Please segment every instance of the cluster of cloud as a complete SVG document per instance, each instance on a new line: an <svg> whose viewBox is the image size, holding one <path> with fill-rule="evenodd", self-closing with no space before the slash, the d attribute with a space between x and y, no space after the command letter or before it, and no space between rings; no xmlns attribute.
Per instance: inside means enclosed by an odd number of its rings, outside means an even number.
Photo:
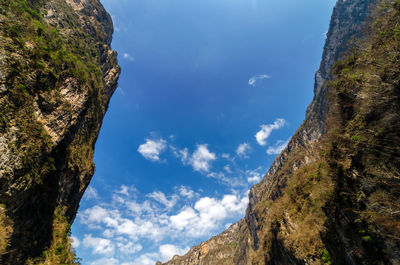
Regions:
<svg viewBox="0 0 400 265"><path fill-rule="evenodd" d="M179 160L184 165L190 166L194 171L199 173L229 187L231 192L217 197L202 196L191 188L186 186L174 187L172 194L166 194L157 190L138 197L139 192L133 187L122 185L112 193L112 201L108 203L101 203L99 194L94 188L89 187L85 195L85 200L97 203L81 211L78 215L79 222L90 230L80 238L72 237L73 247L85 250L97 259L93 260L88 264L135 265L154 265L157 260L165 261L170 259L175 254L183 254L189 250L188 246L200 239L208 238L212 233L219 232L244 215L248 202L247 194L249 186L260 181L267 168L245 169L237 164L238 160L247 159L254 150L250 142L244 142L238 145L232 154L223 153L219 154L212 151L208 144L196 144L192 151L186 147L182 149L173 145L174 137L164 139L159 137L152 137L144 140L137 150L145 159L154 162L167 161L163 156L168 152ZM261 125L261 129L255 134L255 139L259 146L268 146L266 153L270 155L275 155L281 152L287 145L288 141L279 140L273 145L267 145L269 137L273 131L281 128L287 124L284 119L276 119L273 123Z"/></svg>
<svg viewBox="0 0 400 265"><path fill-rule="evenodd" d="M254 86L255 86L255 85L258 80L268 79L272 78L268 75L266 74L262 74L260 75L256 75L250 78L248 82L249 85Z"/></svg>
<svg viewBox="0 0 400 265"><path fill-rule="evenodd" d="M175 254L182 254L189 250L188 245L180 246L171 244L171 240L178 239L185 244L191 240L207 236L214 232L223 230L228 223L243 217L248 203L247 193L237 194L226 194L217 198L205 196L201 197L189 187L183 186L176 188L173 194L167 195L160 191L155 191L140 197L142 201L136 200L137 194L120 192L126 190L126 186L121 186L119 190L114 191L111 204L99 203L89 208L82 210L78 215L78 221L93 232L84 234L82 238L73 237L72 240L75 248L79 247L88 250L93 256L100 258L92 264L118 264L127 257L131 257L134 265L154 264L156 260L167 261ZM144 242L158 243L160 246L158 250L150 253L141 253ZM132 257L136 257L135 261Z"/></svg>
<svg viewBox="0 0 400 265"><path fill-rule="evenodd" d="M211 166L211 162L217 159L216 154L210 151L207 144L201 144L197 145L196 149L191 155L187 147L181 150L180 150L170 144L170 149L173 151L174 155L180 159L184 165L190 165L195 171L204 172L209 172ZM158 139L145 139L146 143L139 145L138 151L143 157L149 160L157 162L161 160L160 155L167 149L168 145L166 140L160 138Z"/></svg>
<svg viewBox="0 0 400 265"><path fill-rule="evenodd" d="M215 179L219 182L233 188L244 187L251 183L255 183L261 179L261 174L259 173L245 176L248 172L241 170L236 164L235 160L240 159L247 159L253 150L252 146L249 142L245 142L238 145L233 156L225 153L217 154L209 149L209 144L197 144L192 153L187 147L180 149L173 144L168 142L162 138L156 138L154 139L145 139L145 142L139 146L138 151L143 157L151 161L156 162L162 161L161 154L168 150L185 165L191 166L193 170L202 174L207 177ZM283 128L287 123L284 119L279 118L270 124L264 124L260 126L261 128L255 135L256 142L261 146L267 146L267 141L273 131ZM266 153L269 155L278 155L287 145L288 141L279 140L273 145L268 146ZM224 159L229 163L222 166L223 170L216 171L212 169L213 162L220 158ZM165 204L167 202L162 198L158 197L158 201ZM170 142L175 139L170 137ZM217 165L221 166L222 160Z"/></svg>

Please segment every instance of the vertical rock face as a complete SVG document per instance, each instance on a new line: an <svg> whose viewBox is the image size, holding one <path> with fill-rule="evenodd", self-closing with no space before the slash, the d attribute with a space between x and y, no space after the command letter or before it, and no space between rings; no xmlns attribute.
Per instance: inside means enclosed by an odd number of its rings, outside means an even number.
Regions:
<svg viewBox="0 0 400 265"><path fill-rule="evenodd" d="M400 40L398 32L400 3L396 1L372 0L339 0L334 8L320 67L315 76L314 98L306 111L306 119L294 135L286 148L275 160L262 181L251 189L245 218L221 234L193 248L185 256L175 256L167 265L262 264L286 265L294 264L400 264L399 242L400 222L397 212L400 208L399 148L391 145L400 140L398 127L400 127L399 106L400 59L398 51Z"/></svg>
<svg viewBox="0 0 400 265"><path fill-rule="evenodd" d="M41 1L8 0L0 2L0 170L0 264L34 264L44 262L48 264L70 264L75 263L68 236L69 226L74 219L82 196L94 173L93 154L95 142L110 99L116 87L120 71L117 61L117 53L110 48L113 31L111 18L98 0L55 0Z"/></svg>

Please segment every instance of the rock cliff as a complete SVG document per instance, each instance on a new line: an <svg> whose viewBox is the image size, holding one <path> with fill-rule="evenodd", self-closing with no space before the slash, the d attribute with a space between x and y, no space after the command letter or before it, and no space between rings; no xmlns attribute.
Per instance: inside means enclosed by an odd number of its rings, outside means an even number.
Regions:
<svg viewBox="0 0 400 265"><path fill-rule="evenodd" d="M300 264L400 264L400 187L400 151L398 143L400 139L399 92L400 74L400 27L400 2L385 0L339 0L334 8L320 67L315 76L314 98L307 110L305 121L293 136L287 147L275 160L262 181L251 189L245 218L221 234L193 248L183 256L175 256L164 265L266 264L277 265Z"/></svg>
<svg viewBox="0 0 400 265"><path fill-rule="evenodd" d="M120 73L116 53L110 47L113 31L111 18L98 0L1 0L0 5L0 264L73 264L77 262L71 250L68 234L70 225L74 220L80 200L94 173L93 155L94 147L110 98L117 86L117 80Z"/></svg>

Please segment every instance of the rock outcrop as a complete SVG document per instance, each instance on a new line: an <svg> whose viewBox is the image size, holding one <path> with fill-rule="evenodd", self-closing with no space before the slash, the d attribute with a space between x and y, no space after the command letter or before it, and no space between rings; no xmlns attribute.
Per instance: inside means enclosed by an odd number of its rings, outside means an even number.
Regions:
<svg viewBox="0 0 400 265"><path fill-rule="evenodd" d="M267 264L276 265L307 264L400 264L400 242L399 233L400 217L397 212L400 208L399 147L392 146L399 141L399 129L400 125L399 108L400 59L398 49L400 42L398 31L400 1L366 0L339 0L334 9L320 67L315 76L314 98L307 110L305 121L293 136L287 147L275 160L262 181L251 189L245 218L232 226L227 231L193 248L183 256L176 256L164 265Z"/></svg>
<svg viewBox="0 0 400 265"><path fill-rule="evenodd" d="M111 96L116 88L120 70L118 65L116 52L110 48L113 31L112 21L99 0L50 0L46 1L20 0L4 0L0 4L0 264L72 264L76 262L70 246L68 235L70 225L74 220L80 200L94 173L93 154L96 139Z"/></svg>

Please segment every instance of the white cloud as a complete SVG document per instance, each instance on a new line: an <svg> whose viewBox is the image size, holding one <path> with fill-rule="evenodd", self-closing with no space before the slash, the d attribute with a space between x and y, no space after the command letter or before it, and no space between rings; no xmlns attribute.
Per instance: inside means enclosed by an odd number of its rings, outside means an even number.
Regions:
<svg viewBox="0 0 400 265"><path fill-rule="evenodd" d="M250 78L248 82L249 85L254 86L255 86L255 85L258 80L268 79L272 78L268 75L266 74L262 74L260 75L256 75Z"/></svg>
<svg viewBox="0 0 400 265"><path fill-rule="evenodd" d="M80 241L77 237L73 236L71 236L70 239L71 239L71 243L72 247L76 249L77 248L80 246Z"/></svg>
<svg viewBox="0 0 400 265"><path fill-rule="evenodd" d="M82 245L87 248L91 248L95 254L110 254L115 251L114 250L114 246L109 239L94 237L90 234L89 235L85 235L83 241L82 240Z"/></svg>
<svg viewBox="0 0 400 265"><path fill-rule="evenodd" d="M225 161L221 168L222 172L212 172L210 169L211 165L203 166L203 172L206 168L210 171L204 175L214 178L232 188L232 193L216 197L208 196L201 196L190 187L186 186L173 187L173 193L164 193L160 191L155 191L142 195L132 186L122 185L113 192L111 202L103 203L99 201L93 202L98 204L89 208L81 210L78 215L79 224L86 225L92 231L84 236L80 243L80 248L87 248L99 258L105 258L93 262L93 264L111 264L122 265L124 261L128 265L145 265L150 264L154 265L157 260L167 260L175 254L184 254L188 249L185 245L193 244L196 240L200 240L224 229L226 225L243 217L248 203L247 189L249 184L261 176L260 172L264 168L258 168L254 170L243 170L237 167L232 156L232 160ZM199 145L192 154L187 150L170 149L179 154L178 158L185 159L185 163L194 167L196 158L206 157L206 164L216 159L216 155L209 151L206 145ZM156 250L143 248L150 243L154 246L163 246ZM182 245L176 245L177 239ZM149 249L152 253L146 253Z"/></svg>
<svg viewBox="0 0 400 265"><path fill-rule="evenodd" d="M147 213L152 213L153 211L153 210L149 201L145 201L144 203L140 204L135 201L128 201L125 203L127 208L132 212L136 214Z"/></svg>
<svg viewBox="0 0 400 265"><path fill-rule="evenodd" d="M133 262L125 265L152 265L156 264L156 262L160 260L164 262L168 261L169 260L175 255L184 255L190 249L189 247L181 248L175 245L171 244L164 244L159 246L158 252L154 253L145 253L136 258ZM126 264L121 264L124 265Z"/></svg>
<svg viewBox="0 0 400 265"><path fill-rule="evenodd" d="M114 223L113 222L111 218L110 220L110 217L111 213L106 209L96 205L96 206L93 207L85 210L82 212L82 216L85 216L85 219L84 219L86 223L97 223L104 222L108 224Z"/></svg>
<svg viewBox="0 0 400 265"><path fill-rule="evenodd" d="M119 251L124 254L132 254L140 251L144 248L139 244L135 244L132 242L127 241L129 240L122 240L122 242L115 243Z"/></svg>
<svg viewBox="0 0 400 265"><path fill-rule="evenodd" d="M143 144L139 146L138 151L140 153L147 159L154 161L159 161L160 159L159 155L166 149L167 145L166 146L166 141L162 139L154 140L146 139L146 143Z"/></svg>
<svg viewBox="0 0 400 265"><path fill-rule="evenodd" d="M245 175L246 173L248 183L255 183L259 182L262 178L262 174L264 171L265 170L261 167L258 168L253 170L246 170Z"/></svg>
<svg viewBox="0 0 400 265"><path fill-rule="evenodd" d="M274 146L270 146L267 150L266 153L269 155L277 155L281 153L286 147L289 141L284 141L280 140L276 142Z"/></svg>
<svg viewBox="0 0 400 265"><path fill-rule="evenodd" d="M230 194L232 195L226 195L220 200L208 197L203 197L198 200L193 207L185 207L176 215L170 217L171 226L181 232L185 235L191 237L199 237L207 235L219 227L223 226L224 220L233 216L238 216L244 213L248 203L248 198L245 196L241 198L236 195Z"/></svg>
<svg viewBox="0 0 400 265"><path fill-rule="evenodd" d="M116 191L115 193L126 196L128 197L137 192L136 188L134 186L130 186L122 185L120 186L120 190Z"/></svg>
<svg viewBox="0 0 400 265"><path fill-rule="evenodd" d="M242 158L247 158L248 156L248 154L251 149L251 147L249 143L243 143L241 144L237 147L236 152L237 156L241 157Z"/></svg>
<svg viewBox="0 0 400 265"><path fill-rule="evenodd" d="M216 155L208 150L208 146L206 145L198 145L196 150L195 151L192 155L190 160L190 164L191 164L194 170L199 171L208 172L210 167L210 162L214 160L216 160Z"/></svg>
<svg viewBox="0 0 400 265"><path fill-rule="evenodd" d="M85 235L81 245L87 248L93 249L93 253L100 254L109 254L117 251L120 253L137 253L142 247L137 242L147 239L153 242L159 242L168 237L173 237L196 238L207 235L223 227L227 220L238 219L243 216L248 202L247 194L242 196L231 194L224 195L221 199L207 197L203 197L193 201L189 204L181 204L178 211L168 214L175 203L171 203L169 198L177 198L178 194L174 194L168 197L160 192L154 192L145 196L158 199L162 202L160 207L151 204L152 202L147 200L142 203L137 202L133 200L128 200L124 202L115 201L113 206L96 206L86 209L79 213L78 217L81 224L87 224L89 229L97 230L103 233L104 238L92 236L92 234ZM185 193L191 193L186 188ZM195 194L192 198L196 198Z"/></svg>
<svg viewBox="0 0 400 265"><path fill-rule="evenodd" d="M189 247L184 248L180 248L174 245L170 244L164 244L163 246L162 244L159 248L160 257L161 261L165 262L169 260L175 255L182 255L186 253L189 249Z"/></svg>
<svg viewBox="0 0 400 265"><path fill-rule="evenodd" d="M276 119L274 123L273 124L261 125L261 130L258 132L257 132L255 136L257 141L259 145L264 146L267 144L266 140L270 135L273 130L276 130L282 128L285 124L286 126L286 121L283 119Z"/></svg>
<svg viewBox="0 0 400 265"><path fill-rule="evenodd" d="M164 193L157 191L155 191L150 194L147 196L153 199L162 204L168 208L172 208L176 203L178 199L178 196L174 195L170 197L172 198L169 200L167 198Z"/></svg>
<svg viewBox="0 0 400 265"><path fill-rule="evenodd" d="M256 183L260 181L261 179L262 178L258 175L254 175L250 177L247 178L249 179L247 179L249 183Z"/></svg>
<svg viewBox="0 0 400 265"><path fill-rule="evenodd" d="M190 187L182 186L179 188L179 192L181 196L186 197L190 199L191 199L196 196L199 195L193 191Z"/></svg>
<svg viewBox="0 0 400 265"><path fill-rule="evenodd" d="M188 224L190 223L198 218L198 216L194 210L190 207L187 207L183 209L178 214L170 217L170 220L173 227L179 229L177 230L182 230L189 225Z"/></svg>
<svg viewBox="0 0 400 265"><path fill-rule="evenodd" d="M187 165L191 165L195 171L204 172L209 172L211 166L211 162L216 159L216 154L209 151L208 146L207 144L203 144L201 145L197 145L197 149L190 156L190 154L187 148L185 148L182 150L174 150L174 153L176 157L180 158L183 164Z"/></svg>
<svg viewBox="0 0 400 265"><path fill-rule="evenodd" d="M128 53L123 53L123 58L130 61L134 61L135 60L133 56L132 56Z"/></svg>

